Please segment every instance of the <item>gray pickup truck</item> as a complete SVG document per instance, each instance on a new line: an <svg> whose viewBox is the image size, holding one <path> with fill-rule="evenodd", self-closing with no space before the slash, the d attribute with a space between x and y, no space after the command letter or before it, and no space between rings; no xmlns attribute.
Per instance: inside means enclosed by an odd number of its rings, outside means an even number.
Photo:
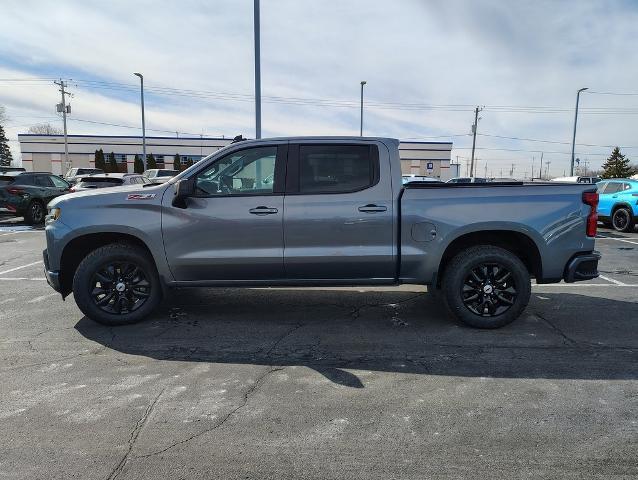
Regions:
<svg viewBox="0 0 638 480"><path fill-rule="evenodd" d="M46 280L64 297L73 291L76 303L86 316L109 325L137 322L150 314L159 304L168 287L323 286L423 284L439 289L452 314L467 325L483 328L501 327L517 318L529 302L532 276L537 283L570 282L595 278L600 255L594 251L598 197L593 185L498 183L449 184L413 181L403 185L397 140L384 138L338 137L303 137L235 142L199 162L164 184L123 187L61 196L50 202L46 225L47 248L44 253Z"/></svg>

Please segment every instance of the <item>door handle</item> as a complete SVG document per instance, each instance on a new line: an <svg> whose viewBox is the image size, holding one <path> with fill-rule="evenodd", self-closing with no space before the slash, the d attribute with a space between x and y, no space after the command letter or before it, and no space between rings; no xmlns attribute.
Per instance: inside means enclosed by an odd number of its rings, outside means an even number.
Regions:
<svg viewBox="0 0 638 480"><path fill-rule="evenodd" d="M376 205L372 204L367 204L369 205L361 206L357 209L361 212L370 213L383 212L387 211L387 207L385 206Z"/></svg>
<svg viewBox="0 0 638 480"><path fill-rule="evenodd" d="M249 213L256 215L269 215L278 213L278 209L276 208L272 208L264 206L259 206L249 210Z"/></svg>

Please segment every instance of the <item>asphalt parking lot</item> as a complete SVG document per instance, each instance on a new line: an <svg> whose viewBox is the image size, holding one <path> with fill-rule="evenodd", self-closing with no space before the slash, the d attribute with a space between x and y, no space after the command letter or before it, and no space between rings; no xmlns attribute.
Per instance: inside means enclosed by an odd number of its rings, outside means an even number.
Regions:
<svg viewBox="0 0 638 480"><path fill-rule="evenodd" d="M435 296L418 287L370 289L233 289L176 291L149 321L133 326L106 328L83 317L70 296L65 302L47 286L42 274L43 231L26 229L13 219L0 219L0 477L14 479L233 478L637 478L638 466L638 233L622 234L603 229L596 248L602 252L601 278L580 284L533 286L531 305L516 323L493 332L468 329L449 319Z"/></svg>

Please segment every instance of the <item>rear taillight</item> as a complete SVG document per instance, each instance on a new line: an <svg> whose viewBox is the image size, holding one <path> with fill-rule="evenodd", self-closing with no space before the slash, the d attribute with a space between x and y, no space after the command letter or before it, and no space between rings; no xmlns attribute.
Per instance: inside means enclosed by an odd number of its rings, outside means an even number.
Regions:
<svg viewBox="0 0 638 480"><path fill-rule="evenodd" d="M75 188L74 187L70 187L68 191L72 193L76 192Z"/></svg>
<svg viewBox="0 0 638 480"><path fill-rule="evenodd" d="M586 235L589 237L595 237L597 232L597 223L598 221L597 208L599 201L599 196L597 192L583 192L582 199L583 203L590 206L590 211L587 217L586 226Z"/></svg>
<svg viewBox="0 0 638 480"><path fill-rule="evenodd" d="M7 187L7 192L12 195L17 195L23 193L23 189L22 188L14 187L9 187L8 189Z"/></svg>

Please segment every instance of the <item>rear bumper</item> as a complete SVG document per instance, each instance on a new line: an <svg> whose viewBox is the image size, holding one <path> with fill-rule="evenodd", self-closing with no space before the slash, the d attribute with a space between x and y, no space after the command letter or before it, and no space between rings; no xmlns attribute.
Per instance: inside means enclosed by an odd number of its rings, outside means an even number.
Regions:
<svg viewBox="0 0 638 480"><path fill-rule="evenodd" d="M578 281L590 280L599 276L598 269L598 263L601 257L600 253L596 251L592 251L591 253L583 254L578 254L571 259L566 265L563 279L567 283L572 283Z"/></svg>
<svg viewBox="0 0 638 480"><path fill-rule="evenodd" d="M48 284L57 292L61 293L60 280L60 271L51 271L49 268L49 263L48 256L46 248L43 252L44 270L45 276Z"/></svg>

